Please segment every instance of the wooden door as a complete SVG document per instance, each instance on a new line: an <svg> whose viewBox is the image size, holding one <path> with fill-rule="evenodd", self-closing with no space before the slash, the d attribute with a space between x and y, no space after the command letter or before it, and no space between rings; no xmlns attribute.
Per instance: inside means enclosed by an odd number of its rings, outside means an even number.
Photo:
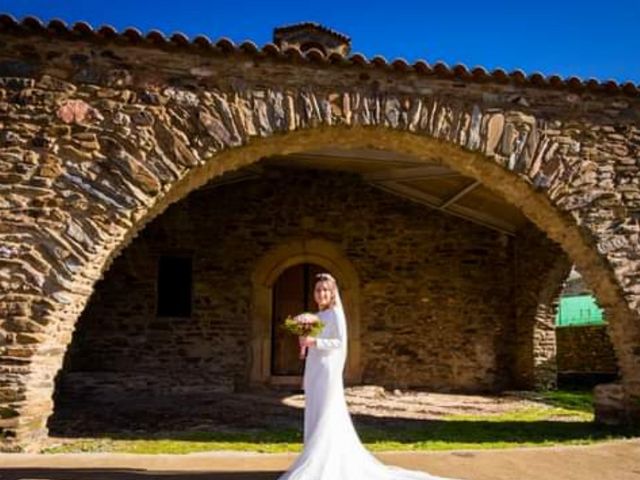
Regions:
<svg viewBox="0 0 640 480"><path fill-rule="evenodd" d="M315 285L315 274L327 271L316 264L298 264L287 269L280 275L273 288L272 335L271 376L298 376L303 374L304 362L299 357L298 337L290 334L279 327L288 315L295 315L305 311L317 311L317 306L313 298L313 289Z"/></svg>

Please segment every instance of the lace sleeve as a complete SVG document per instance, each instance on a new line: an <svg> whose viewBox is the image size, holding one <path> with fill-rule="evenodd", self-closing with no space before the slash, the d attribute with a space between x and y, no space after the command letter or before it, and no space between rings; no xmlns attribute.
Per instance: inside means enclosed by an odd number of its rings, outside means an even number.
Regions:
<svg viewBox="0 0 640 480"><path fill-rule="evenodd" d="M327 337L316 337L316 348L323 350L336 349L341 347L344 337L344 333L338 324L338 320L335 312L331 309L331 319L327 327Z"/></svg>

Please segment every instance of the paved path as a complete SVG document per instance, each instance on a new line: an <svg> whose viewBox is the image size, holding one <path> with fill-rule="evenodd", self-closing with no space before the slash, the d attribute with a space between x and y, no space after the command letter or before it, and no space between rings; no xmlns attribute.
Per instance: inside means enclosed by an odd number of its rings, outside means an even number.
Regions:
<svg viewBox="0 0 640 480"><path fill-rule="evenodd" d="M640 439L607 442L586 446L520 448L505 450L465 450L442 452L429 452L375 453L383 462L426 471L433 474L474 480L640 480ZM274 454L214 452L201 454L173 455L88 454L58 454L52 455L0 454L0 480L36 479L43 480L145 480L156 478L168 480L275 480L291 463L297 454Z"/></svg>

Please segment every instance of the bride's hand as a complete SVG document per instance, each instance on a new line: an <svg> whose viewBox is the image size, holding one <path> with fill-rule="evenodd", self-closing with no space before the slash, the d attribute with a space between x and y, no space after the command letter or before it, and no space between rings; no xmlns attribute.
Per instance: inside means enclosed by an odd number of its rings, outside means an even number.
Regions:
<svg viewBox="0 0 640 480"><path fill-rule="evenodd" d="M307 336L303 336L299 337L299 343L300 347L308 347L315 346L316 344L316 339L315 337Z"/></svg>

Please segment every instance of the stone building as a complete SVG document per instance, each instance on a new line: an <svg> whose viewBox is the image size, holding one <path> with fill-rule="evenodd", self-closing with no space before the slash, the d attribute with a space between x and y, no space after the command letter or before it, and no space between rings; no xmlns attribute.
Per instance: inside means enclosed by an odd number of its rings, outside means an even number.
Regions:
<svg viewBox="0 0 640 480"><path fill-rule="evenodd" d="M469 68L351 55L349 38L313 23L275 29L274 43L261 47L205 39L99 28L0 16L0 343L0 426L5 450L33 449L45 435L57 381L59 395L122 391L206 393L299 384L302 365L296 358L295 341L276 329L285 314L311 308L310 291L313 274L323 269L337 276L345 302L349 335L345 382L468 392L553 386L557 374L554 305L574 262L608 314L608 331L621 379L595 388L598 421L640 422L640 244L640 155L640 104L637 86Z"/></svg>

